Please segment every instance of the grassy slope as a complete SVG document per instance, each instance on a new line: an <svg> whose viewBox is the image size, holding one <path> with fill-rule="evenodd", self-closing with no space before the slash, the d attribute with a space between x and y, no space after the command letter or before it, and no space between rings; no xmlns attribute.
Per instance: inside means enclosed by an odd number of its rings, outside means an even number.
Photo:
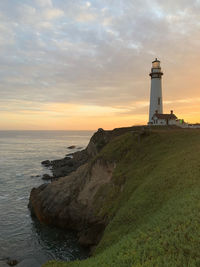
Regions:
<svg viewBox="0 0 200 267"><path fill-rule="evenodd" d="M95 252L94 256L82 262L78 261L67 263L50 262L44 265L46 267L55 267L60 266L73 267L77 266L84 267L96 267L105 266L112 267L149 266L200 266L200 149L200 130L162 130L156 129L150 135L141 139L139 144L137 136L129 133L117 138L105 147L99 156L109 160L115 159L118 163L113 178L113 183L110 185L101 189L97 196L97 209L99 214L110 217L111 220L105 231L102 239ZM100 195L104 195L101 208L98 203Z"/></svg>

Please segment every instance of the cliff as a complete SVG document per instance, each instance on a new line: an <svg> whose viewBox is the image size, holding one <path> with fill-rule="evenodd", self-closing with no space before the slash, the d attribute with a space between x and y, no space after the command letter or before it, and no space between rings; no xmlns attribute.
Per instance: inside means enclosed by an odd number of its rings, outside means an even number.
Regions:
<svg viewBox="0 0 200 267"><path fill-rule="evenodd" d="M68 176L33 190L30 197L30 203L33 212L42 222L78 230L80 234L80 242L86 245L93 246L93 256L85 260L66 263L50 262L44 265L45 267L70 266L68 267L125 266L196 266L200 264L199 258L200 208L200 131L193 129L188 130L164 127L155 128L149 130L141 128L128 128L121 133L115 134L111 131L103 133L101 129L91 140L91 153L88 161ZM102 138L98 143L99 133Z"/></svg>
<svg viewBox="0 0 200 267"><path fill-rule="evenodd" d="M99 129L92 137L86 149L73 154L73 158L66 157L64 159L47 162L52 168L54 177L64 176L49 184L44 184L37 188L32 189L30 196L29 206L33 215L34 215L43 223L69 229L77 230L79 233L79 242L83 245L92 247L98 243L108 222L107 218L104 216L98 216L97 207L101 206L102 196L98 195L100 190L107 184L111 183L111 179L117 162L113 159L107 160L103 155L99 154L103 147L111 141L124 133L139 129L141 132L143 128L131 127L128 128L121 128L110 131L104 131L103 129Z"/></svg>
<svg viewBox="0 0 200 267"><path fill-rule="evenodd" d="M47 176L47 180L51 178L52 180L69 175L72 172L77 170L77 168L89 161L97 155L104 146L110 142L110 140L127 132L139 130L143 129L143 127L125 127L123 128L117 128L113 130L109 131L105 131L101 128L92 136L90 141L88 145L85 150L78 151L72 154L66 155L66 157L62 159L53 160L53 161L46 160L42 162L43 165L51 168L53 174L52 178L48 175Z"/></svg>

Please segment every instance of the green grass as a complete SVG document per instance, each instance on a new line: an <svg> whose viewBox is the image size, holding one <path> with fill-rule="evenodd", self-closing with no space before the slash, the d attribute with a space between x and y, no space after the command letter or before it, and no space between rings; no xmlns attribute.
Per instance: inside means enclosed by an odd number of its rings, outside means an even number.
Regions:
<svg viewBox="0 0 200 267"><path fill-rule="evenodd" d="M66 263L52 262L46 263L44 267L74 267L78 266L83 267L95 267L106 266L110 267L169 266L200 266L200 149L200 130L184 130L172 129L170 130L154 129L149 136L141 137L139 142L137 134L128 133L115 139L104 148L97 157L109 161L115 161L117 164L111 183L101 188L95 198L97 216L104 218L109 221L101 241L97 247L92 257L85 260Z"/></svg>

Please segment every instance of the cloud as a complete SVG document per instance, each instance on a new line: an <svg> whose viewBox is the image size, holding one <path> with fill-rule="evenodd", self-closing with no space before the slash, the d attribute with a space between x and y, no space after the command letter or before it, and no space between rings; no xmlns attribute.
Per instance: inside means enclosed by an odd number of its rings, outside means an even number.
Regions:
<svg viewBox="0 0 200 267"><path fill-rule="evenodd" d="M65 14L64 13L62 10L55 8L50 8L52 9L48 9L44 11L44 18L46 18L48 20L56 19L61 17Z"/></svg>
<svg viewBox="0 0 200 267"><path fill-rule="evenodd" d="M79 14L76 19L78 22L87 22L92 21L96 19L96 15L95 14L87 13L82 13L84 14Z"/></svg>
<svg viewBox="0 0 200 267"><path fill-rule="evenodd" d="M200 80L198 63L200 59L199 49L200 41L199 31L200 27L199 19L200 5L199 1L191 0L162 1L154 0L150 2L146 0L142 2L138 0L121 1L117 0L88 1L82 0L73 1L51 0L23 0L15 2L0 1L0 99L11 105L9 101L15 101L20 110L20 101L31 101L31 105L38 104L59 103L115 108L122 106L128 108L118 111L128 114L139 112L143 116L148 110L148 105L142 107L137 103L148 103L150 82L148 74L151 67L151 62L154 57L159 57L164 71L163 84L163 92L165 101L174 101L173 105L181 99L194 99L199 97L199 88ZM191 105L195 102L185 102L184 105Z"/></svg>
<svg viewBox="0 0 200 267"><path fill-rule="evenodd" d="M36 0L36 3L41 7L53 7L53 5L51 0Z"/></svg>

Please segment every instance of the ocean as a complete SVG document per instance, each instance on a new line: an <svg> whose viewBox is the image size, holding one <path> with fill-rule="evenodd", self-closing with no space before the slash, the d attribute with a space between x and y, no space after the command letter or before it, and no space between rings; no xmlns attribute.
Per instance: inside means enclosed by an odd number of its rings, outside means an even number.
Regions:
<svg viewBox="0 0 200 267"><path fill-rule="evenodd" d="M0 259L7 258L16 259L19 261L29 258L36 258L41 263L54 259L67 261L72 260L85 258L87 255L87 251L79 246L77 242L76 234L72 232L46 226L41 224L35 219L31 217L28 207L29 195L32 188L38 186L44 182L41 178L36 176L51 172L41 165L41 161L48 159L51 160L62 158L68 153L74 152L78 149L85 148L89 141L93 133L92 131L0 131ZM72 150L67 148L74 144L76 148Z"/></svg>

